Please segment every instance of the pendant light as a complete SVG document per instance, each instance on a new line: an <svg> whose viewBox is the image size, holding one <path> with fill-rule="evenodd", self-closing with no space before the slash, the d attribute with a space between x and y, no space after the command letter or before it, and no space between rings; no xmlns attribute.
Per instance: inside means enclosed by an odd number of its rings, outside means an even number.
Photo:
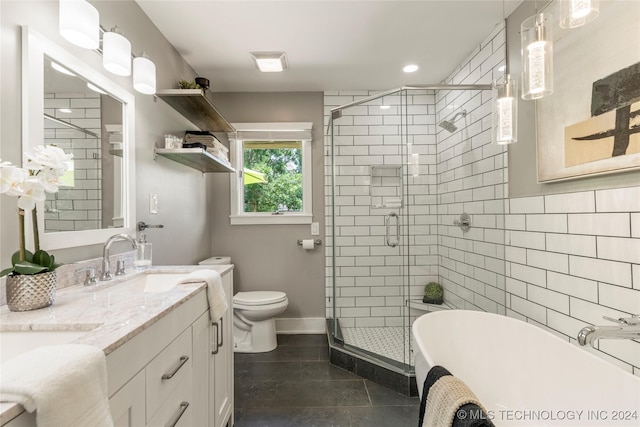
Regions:
<svg viewBox="0 0 640 427"><path fill-rule="evenodd" d="M125 38L116 26L112 30L103 34L103 65L105 69L114 74L121 76L127 76L131 75L131 43Z"/></svg>
<svg viewBox="0 0 640 427"><path fill-rule="evenodd" d="M548 13L539 13L524 20L521 25L521 36L522 48L521 48L523 72L522 81L522 98L526 100L540 99L553 93L553 85L552 36L551 31L552 15Z"/></svg>
<svg viewBox="0 0 640 427"><path fill-rule="evenodd" d="M505 59L504 73L501 79L497 79L493 82L492 87L493 102L492 109L492 138L495 143L499 145L504 145L517 142L518 103L517 88L517 79L510 74L509 47L509 38L505 36ZM505 35L507 31L507 21L504 10L504 0L503 3L503 15Z"/></svg>
<svg viewBox="0 0 640 427"><path fill-rule="evenodd" d="M560 2L560 19L559 24L561 28L576 28L594 20L599 14L599 0L565 0Z"/></svg>
<svg viewBox="0 0 640 427"><path fill-rule="evenodd" d="M501 81L495 81L493 85L493 106L492 123L493 139L496 144L501 145L509 144L517 142L517 106L518 102L517 91L517 80L507 73L507 68Z"/></svg>
<svg viewBox="0 0 640 427"><path fill-rule="evenodd" d="M156 90L156 69L155 65L144 52L138 57L134 58L133 63L133 85L135 90L144 94L155 94Z"/></svg>
<svg viewBox="0 0 640 427"><path fill-rule="evenodd" d="M97 49L99 46L99 33L100 35L99 13L97 9L85 0L60 0L59 9L59 32L62 37L73 44L88 49Z"/></svg>

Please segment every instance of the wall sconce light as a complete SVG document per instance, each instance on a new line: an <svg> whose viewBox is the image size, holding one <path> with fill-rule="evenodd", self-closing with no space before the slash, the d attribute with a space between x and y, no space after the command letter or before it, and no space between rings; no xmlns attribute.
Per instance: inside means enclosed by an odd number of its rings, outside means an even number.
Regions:
<svg viewBox="0 0 640 427"><path fill-rule="evenodd" d="M97 49L99 46L100 25L99 24L99 11L92 5L84 0L60 0L59 9L59 32L63 38L75 45L89 49Z"/></svg>
<svg viewBox="0 0 640 427"><path fill-rule="evenodd" d="M565 0L560 2L560 19L559 24L561 28L576 28L594 20L599 14L599 0Z"/></svg>
<svg viewBox="0 0 640 427"><path fill-rule="evenodd" d="M552 15L547 13L539 13L524 20L521 25L521 40L522 46L521 50L523 71L522 82L522 98L526 100L531 100L538 99L553 93L553 72L552 36L551 31Z"/></svg>
<svg viewBox="0 0 640 427"><path fill-rule="evenodd" d="M132 64L131 43L122 34L117 26L109 31L104 30L99 24L99 11L85 0L59 0L59 32L66 40L78 46L89 49L93 49L103 56L103 65L105 69L114 74L121 76L128 76L132 74ZM156 94L156 66L143 52L140 57L133 58L133 85L135 90L144 94ZM102 49L100 49L100 32L103 32L102 43Z"/></svg>
<svg viewBox="0 0 640 427"><path fill-rule="evenodd" d="M131 65L132 61L131 52L131 43L125 38L117 27L115 27L108 32L104 32L102 42L103 64L104 68L114 74L121 76L127 76L131 75Z"/></svg>
<svg viewBox="0 0 640 427"><path fill-rule="evenodd" d="M517 91L517 79L512 78L510 74L505 74L501 82L495 81L493 84L493 106L492 119L493 139L496 144L501 145L509 144L517 142L517 106L518 102Z"/></svg>
<svg viewBox="0 0 640 427"><path fill-rule="evenodd" d="M151 95L156 93L156 69L155 65L144 52L141 55L133 59L133 85L135 90L141 93Z"/></svg>
<svg viewBox="0 0 640 427"><path fill-rule="evenodd" d="M384 97L382 97L382 104L378 107L382 110L387 110L391 108L391 106L387 104L384 103Z"/></svg>

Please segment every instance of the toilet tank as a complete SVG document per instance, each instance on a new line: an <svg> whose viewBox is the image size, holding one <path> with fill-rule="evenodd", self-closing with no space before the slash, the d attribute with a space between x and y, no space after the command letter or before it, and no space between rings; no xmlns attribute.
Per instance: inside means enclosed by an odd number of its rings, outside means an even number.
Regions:
<svg viewBox="0 0 640 427"><path fill-rule="evenodd" d="M231 264L231 258L227 256L215 256L206 259L199 262L199 265L227 265Z"/></svg>

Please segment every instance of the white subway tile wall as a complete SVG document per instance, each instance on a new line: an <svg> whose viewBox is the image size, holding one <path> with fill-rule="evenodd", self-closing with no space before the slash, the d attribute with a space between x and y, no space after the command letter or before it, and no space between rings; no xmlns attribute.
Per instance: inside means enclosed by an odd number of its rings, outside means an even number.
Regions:
<svg viewBox="0 0 640 427"><path fill-rule="evenodd" d="M432 91L413 91L383 97L388 109L380 109L381 99L343 110L342 117L334 121L334 155L332 164L330 137L325 141L325 189L327 209L327 242L335 242L335 248L326 247L327 266L332 266L334 250L337 275L335 296L331 289L331 268L327 277L327 317L333 317L332 306L336 304L336 313L342 327L394 327L405 326L405 287L409 286L411 295L421 295L424 284L431 280L437 280L437 239L435 235L437 224L435 205L436 179L430 168L436 163L435 114L435 99ZM375 94L375 91L341 91L325 93L325 125L329 124L329 113L331 108ZM418 176L413 176L413 170L407 165L412 153L419 155ZM409 283L405 283L406 268L403 262L405 254L409 260L409 268L414 270ZM410 247L389 247L388 241L399 239ZM332 199L331 172L335 165L335 192ZM402 214L398 228L395 219L388 214ZM335 225L331 217L331 205L335 207ZM403 141L411 143L411 154Z"/></svg>
<svg viewBox="0 0 640 427"><path fill-rule="evenodd" d="M47 193L44 218L46 231L76 231L102 228L101 169L101 140L59 123L49 120L44 120L44 144L52 144L64 149L66 153L73 153L73 186L60 186L58 193ZM44 105L46 114L101 135L100 98L98 94L88 99L83 93L67 93L45 94Z"/></svg>
<svg viewBox="0 0 640 427"><path fill-rule="evenodd" d="M440 127L437 128L437 163L438 225L439 280L445 289L445 301L456 308L482 310L502 314L506 313L506 299L504 271L505 246L504 209L505 186L507 182L506 163L506 148L491 143L491 129L492 97L490 91L437 91L436 96L436 116L438 122L451 119L457 112L466 111L466 115L455 122L458 130L452 133ZM504 62L504 26L498 26L444 82L448 84L489 84L501 74L498 69ZM472 228L466 233L452 223L465 211L471 216Z"/></svg>
<svg viewBox="0 0 640 427"><path fill-rule="evenodd" d="M392 165L399 161L400 152L395 151L401 132L391 124L399 124L399 98L384 97L392 108L386 111L370 105L349 108L335 123L336 215L336 264L339 269L335 302L342 327L367 327L392 326L401 321L403 300L409 297L419 298L425 280L438 280L445 288L445 301L454 307L495 312L535 324L573 343L579 330L589 324L600 325L609 323L602 316L618 318L640 313L640 187L589 191L508 199L506 148L491 144L491 94L487 91L440 91L413 97L409 103L407 128L420 129L419 134L408 134L413 151L420 153L420 177L409 182L407 199L409 231L401 230L410 247L409 273L420 272L414 276L407 296L401 282L402 254L384 245L383 216L389 212L371 207L371 180L370 166L380 164ZM446 79L446 83L491 83L504 60L504 27L499 27ZM594 349L584 349L640 376L640 342L631 340L600 340ZM331 176L331 139L325 139L325 183L327 226L327 317L333 317L332 261ZM329 124L330 109L375 93L369 91L325 92L325 127ZM466 116L456 121L457 131L450 133L436 124L465 109ZM472 227L466 234L452 223L465 210L471 215ZM365 235L354 235L348 231L369 226ZM384 301L370 298L385 296ZM375 274L399 274L386 277ZM355 149L367 146L369 151Z"/></svg>
<svg viewBox="0 0 640 427"><path fill-rule="evenodd" d="M510 238L507 248L507 311L509 315L540 323L564 339L574 342L580 329L588 324L599 325L611 324L602 316L617 318L640 313L640 237L632 231L640 211L640 187L600 190L513 199L509 200L511 214L506 214L505 223L509 229L523 231L509 231ZM596 343L596 354L640 376L640 343L632 340L621 341L602 339Z"/></svg>

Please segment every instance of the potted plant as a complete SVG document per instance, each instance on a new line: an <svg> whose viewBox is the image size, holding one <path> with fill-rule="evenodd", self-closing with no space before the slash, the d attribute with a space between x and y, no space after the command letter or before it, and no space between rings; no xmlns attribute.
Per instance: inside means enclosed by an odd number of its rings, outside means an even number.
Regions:
<svg viewBox="0 0 640 427"><path fill-rule="evenodd" d="M18 197L19 250L14 253L11 258L12 267L0 271L0 277L7 275L7 303L11 311L25 311L50 306L55 298L56 269L59 265L55 263L55 257L40 248L37 215L36 202L44 201L46 197L45 192L57 192L60 178L68 168L68 164L73 154L67 154L61 149L52 145L37 146L25 154L25 168L20 168L7 162L0 162L0 194ZM33 252L26 249L25 238L25 214L31 210L34 245Z"/></svg>
<svg viewBox="0 0 640 427"><path fill-rule="evenodd" d="M437 304L443 304L443 289L441 285L435 282L430 282L425 286L423 300L424 303Z"/></svg>

